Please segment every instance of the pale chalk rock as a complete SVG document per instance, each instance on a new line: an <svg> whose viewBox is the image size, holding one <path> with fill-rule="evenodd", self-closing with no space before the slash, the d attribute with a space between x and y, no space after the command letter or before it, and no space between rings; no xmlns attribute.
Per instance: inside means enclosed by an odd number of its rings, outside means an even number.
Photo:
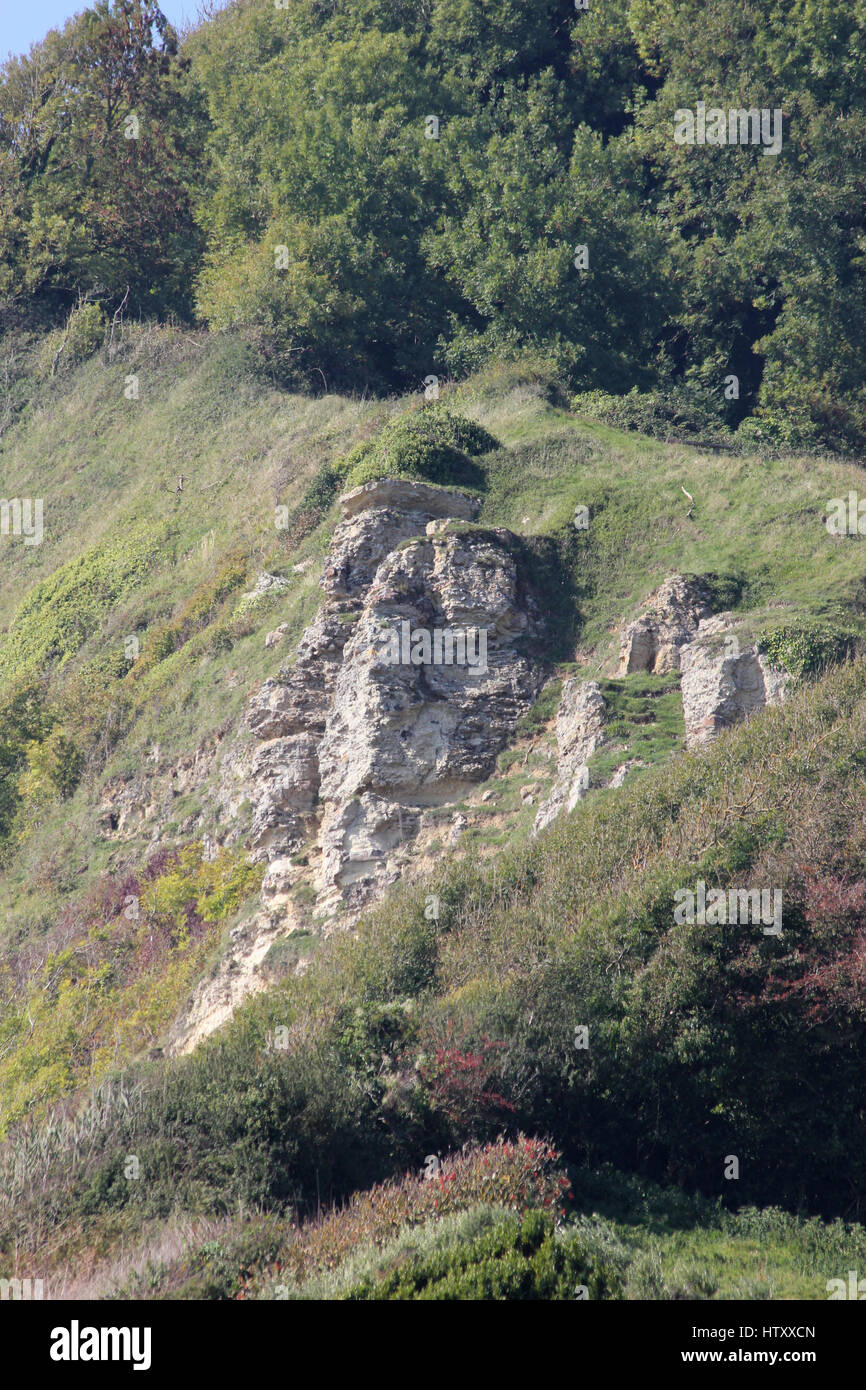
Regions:
<svg viewBox="0 0 866 1390"><path fill-rule="evenodd" d="M708 585L700 577L674 574L647 599L642 614L626 627L621 639L618 677L641 671L658 674L679 670L681 648L695 637L700 622L711 615L711 595Z"/></svg>
<svg viewBox="0 0 866 1390"><path fill-rule="evenodd" d="M318 913L333 913L342 903L355 911L396 879L425 809L459 801L494 772L496 759L536 694L539 676L516 644L538 626L538 610L521 585L508 531L441 531L439 523L474 520L480 504L469 493L387 478L354 490L340 499L344 518L334 533L322 581L326 604L301 638L293 664L263 684L249 705L248 726L259 742L251 759L249 795L253 810L252 843L256 857L267 862L265 902L286 893L283 863L309 835L316 835L322 858ZM393 660L406 624L411 632L476 629L486 635L486 660L475 646L471 662L416 665Z"/></svg>
<svg viewBox="0 0 866 1390"><path fill-rule="evenodd" d="M722 729L732 726L756 711L785 700L787 675L770 664L754 645L741 640L737 635L738 623L732 614L721 614L701 622L695 640L681 650L681 681L687 747L713 739Z"/></svg>
<svg viewBox="0 0 866 1390"><path fill-rule="evenodd" d="M297 877L297 871L288 856L272 859L268 864L264 876L262 886L262 894L269 902L271 906L275 906L278 901L284 901L289 897L290 891Z"/></svg>
<svg viewBox="0 0 866 1390"><path fill-rule="evenodd" d="M270 740L260 745L253 756L250 772L250 780L256 795L251 831L251 841L256 859L280 857L286 849L294 850L305 836L316 799L319 783L316 737L312 734L306 733Z"/></svg>
<svg viewBox="0 0 866 1390"><path fill-rule="evenodd" d="M284 623L279 625L276 629L266 634L265 641L265 645L266 649L271 649L280 643L289 629L289 623Z"/></svg>
<svg viewBox="0 0 866 1390"><path fill-rule="evenodd" d="M344 519L335 530L324 572L323 589L334 599L358 599L368 588L380 564L401 542L424 534L432 523L446 524L453 519L471 521L476 517L480 506L478 499L460 490L439 488L420 482L415 483L394 479L382 479L356 488L339 499Z"/></svg>
<svg viewBox="0 0 866 1390"><path fill-rule="evenodd" d="M254 588L242 594L242 600L249 604L257 602L266 595L284 592L291 587L289 579L266 572L262 572L257 578Z"/></svg>
<svg viewBox="0 0 866 1390"><path fill-rule="evenodd" d="M561 700L556 723L558 754L556 777L552 791L540 807L535 819L533 831L537 833L564 811L569 814L583 797L587 788L586 765L588 759L604 742L605 701L598 682L569 678L563 683Z"/></svg>
<svg viewBox="0 0 866 1390"><path fill-rule="evenodd" d="M617 789L623 785L628 775L633 769L643 767L646 765L641 759L633 758L628 760L616 768L608 784L608 788Z"/></svg>
<svg viewBox="0 0 866 1390"><path fill-rule="evenodd" d="M377 890L390 873L386 840L395 834L393 811L383 820L382 800L400 806L410 823L418 809L459 800L494 771L496 757L531 703L538 682L531 666L513 646L533 620L519 598L517 570L505 531L499 536L466 534L417 539L387 555L368 590L361 615L346 646L319 754L321 777L320 798L326 804L322 833L324 893L337 887L355 901ZM392 662L387 639L392 632L398 637L404 622L413 630L477 628L487 636L486 663L412 665ZM344 809L356 797L351 814Z"/></svg>
<svg viewBox="0 0 866 1390"><path fill-rule="evenodd" d="M343 516L347 519L368 510L378 508L391 508L403 513L426 512L429 518L438 517L471 520L477 515L480 504L476 497L461 489L440 487L423 482L386 477L360 486L342 495L339 501Z"/></svg>

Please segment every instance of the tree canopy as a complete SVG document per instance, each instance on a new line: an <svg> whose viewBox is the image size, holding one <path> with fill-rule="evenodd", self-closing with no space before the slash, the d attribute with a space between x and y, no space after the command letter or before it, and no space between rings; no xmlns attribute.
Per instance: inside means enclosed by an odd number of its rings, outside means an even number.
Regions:
<svg viewBox="0 0 866 1390"><path fill-rule="evenodd" d="M864 241L866 0L746 0L735 8L716 0L609 0L578 11L571 0L290 0L235 0L180 40L152 0L99 0L0 72L0 304L4 314L57 321L82 294L111 309L127 291L135 310L244 331L283 379L386 391L419 384L429 372L463 373L489 357L538 348L555 358L573 390L688 390L712 393L730 426L752 414L809 440L851 449L866 440ZM779 114L782 148L769 153L765 142L678 144L674 113L699 106Z"/></svg>

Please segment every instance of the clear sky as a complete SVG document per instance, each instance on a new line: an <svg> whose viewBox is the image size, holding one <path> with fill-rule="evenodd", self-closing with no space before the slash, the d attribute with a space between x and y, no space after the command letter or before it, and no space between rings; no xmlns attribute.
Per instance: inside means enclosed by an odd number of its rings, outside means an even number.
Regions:
<svg viewBox="0 0 866 1390"><path fill-rule="evenodd" d="M87 0L0 0L0 62L10 53L17 54L27 52L31 44L42 39L51 28L61 28L66 20L88 7ZM179 28L185 20L195 20L198 8L196 0L160 0L160 7L168 19Z"/></svg>

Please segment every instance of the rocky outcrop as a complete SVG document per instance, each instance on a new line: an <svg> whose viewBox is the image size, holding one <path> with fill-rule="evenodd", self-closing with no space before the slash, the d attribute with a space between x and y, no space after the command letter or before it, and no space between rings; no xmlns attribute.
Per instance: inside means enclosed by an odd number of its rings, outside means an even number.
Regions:
<svg viewBox="0 0 866 1390"><path fill-rule="evenodd" d="M287 900L295 876L292 861L301 844L313 837L320 860L318 912L329 914L342 904L356 910L398 876L424 809L459 800L492 772L497 756L534 698L539 678L519 647L521 638L537 626L537 611L521 585L508 531L481 531L459 525L477 515L478 501L465 492L387 478L358 488L340 499L344 519L335 531L322 582L327 602L300 642L294 664L264 684L250 705L249 726L259 741L252 760L253 851L267 866L262 893L272 908Z"/></svg>
<svg viewBox="0 0 866 1390"><path fill-rule="evenodd" d="M627 626L622 635L617 677L641 671L657 674L663 674L680 669L681 649L696 636L699 624L711 615L711 594L707 583L699 577L674 574L645 601L644 610L638 618Z"/></svg>
<svg viewBox="0 0 866 1390"><path fill-rule="evenodd" d="M298 646L295 664L277 678L266 681L252 701L248 714L248 726L259 741L252 755L249 778L253 806L251 845L255 859L268 862L263 890L266 896L273 896L279 883L279 896L284 897L291 880L290 859L315 829L315 808L320 784L318 749L324 730L349 629L338 613L323 612L305 632Z"/></svg>
<svg viewBox="0 0 866 1390"><path fill-rule="evenodd" d="M350 520L359 514L373 510L390 510L404 515L425 514L428 520L435 518L453 518L472 520L478 515L479 503L477 498L461 489L439 487L422 481L411 481L386 477L362 485L344 494L339 500L344 519Z"/></svg>
<svg viewBox="0 0 866 1390"><path fill-rule="evenodd" d="M781 702L785 698L786 674L772 666L753 644L739 637L737 620L730 614L721 614L701 622L695 639L681 650L681 678L686 739L687 746L699 744L715 737L721 729L727 728L766 706Z"/></svg>
<svg viewBox="0 0 866 1390"><path fill-rule="evenodd" d="M476 498L458 489L437 488L421 482L414 483L395 479L384 479L363 485L342 496L340 502L344 520L335 530L324 574L322 587L331 599L358 599L366 592L380 564L402 541L425 534L427 525L434 520L451 519L471 521L478 515L479 503Z"/></svg>
<svg viewBox="0 0 866 1390"><path fill-rule="evenodd" d="M539 677L521 647L541 627L538 606L522 585L510 532L476 528L477 499L461 491L387 479L347 493L323 572L324 605L300 639L294 661L261 686L248 706L249 747L236 738L220 764L236 773L230 789L216 757L218 740L170 772L160 807L147 805L143 817L157 821L177 795L211 775L224 820L234 820L245 798L250 801L252 855L265 865L261 910L233 930L228 951L212 975L200 982L168 1042L169 1053L186 1052L230 1016L242 999L264 987L263 963L273 943L294 928L309 927L311 898L316 918L348 924L407 869L429 869L442 844L455 847L470 823L460 807L489 776L538 692ZM708 587L700 580L674 574L624 633L621 664L625 671L681 671L687 743L698 743L784 695L785 679L746 641L731 614L710 617ZM556 721L557 766L552 789L537 810L533 834L576 807L589 790L588 761L605 743L606 702L598 681L566 678ZM108 786L104 810L113 831L121 834L142 815L140 788ZM642 762L625 748L608 785L618 788ZM534 806L540 784L528 781L519 789L522 806ZM478 804L493 805L494 791L481 791Z"/></svg>
<svg viewBox="0 0 866 1390"><path fill-rule="evenodd" d="M272 597L284 592L290 588L290 583L286 578L266 572L258 575L254 588L241 596L241 602L248 605L256 603L265 597Z"/></svg>
<svg viewBox="0 0 866 1390"><path fill-rule="evenodd" d="M562 695L556 723L556 734L558 753L556 776L552 791L539 809L534 824L535 834L563 812L570 813L586 793L588 787L587 760L604 742L605 701L598 683L570 678L563 683Z"/></svg>

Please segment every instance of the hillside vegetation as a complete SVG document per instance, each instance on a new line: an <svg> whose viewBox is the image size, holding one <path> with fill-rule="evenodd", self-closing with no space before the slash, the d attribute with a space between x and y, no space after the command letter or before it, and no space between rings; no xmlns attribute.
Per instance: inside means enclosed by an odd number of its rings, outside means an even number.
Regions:
<svg viewBox="0 0 866 1390"><path fill-rule="evenodd" d="M818 1298L866 1257L866 830L866 583L859 530L827 524L861 490L866 348L863 320L863 15L859 6L614 0L578 12L570 0L292 0L232 0L178 37L152 0L99 0L0 72L0 1277L43 1277L52 1297L309 1300ZM393 545L447 554L514 576L514 662L529 692L482 774L425 807L427 838L407 850L406 872L361 913L317 917L311 840L291 849L291 890L260 940L266 865L254 839L252 702L290 676L321 604L344 492L386 479L465 491L462 511ZM785 677L784 701L688 749L680 669L615 669L623 631L671 575L700 580L712 615L732 614L738 637ZM587 758L587 797L535 834L557 768L558 710L574 680L597 683L607 738ZM674 112L698 104L781 112L780 150L676 144ZM781 896L782 932L676 921L677 894L701 884L728 892L770 887ZM249 966L257 981L196 1031L183 1032L198 991ZM41 504L40 543L12 526L12 498ZM358 594L327 616L340 633L363 616Z"/></svg>
<svg viewBox="0 0 866 1390"><path fill-rule="evenodd" d="M133 404L108 391L103 362L84 364L49 401L38 391L2 447L22 479L38 458L45 494L66 497L34 559L18 550L4 574L4 740L8 810L4 862L3 1241L7 1256L92 1262L121 1240L144 1239L144 1264L163 1248L194 1250L192 1218L216 1224L228 1271L214 1289L254 1292L292 1238L293 1219L426 1159L510 1131L543 1134L567 1156L571 1178L610 1166L729 1200L725 1155L740 1156L737 1200L851 1220L862 1214L862 978L863 665L803 676L800 693L698 754L679 754L676 718L644 777L615 793L600 793L532 843L521 833L489 863L471 853L433 881L396 890L348 936L312 940L305 975L287 975L186 1060L146 1059L257 888L239 827L215 860L202 860L202 833L220 833L218 809L204 805L193 840L169 822L145 827L118 846L97 817L102 786L132 764L187 753L239 710L267 666L261 637L279 618L296 637L315 602L317 568L336 505L316 480L394 419L414 418L415 399L370 402L286 395L241 367L240 348L168 334L150 371L159 388ZM715 574L722 598L779 641L797 670L804 634L861 642L857 540L833 538L823 525L828 497L845 494L856 469L827 457L715 456L618 432L554 403L558 387L538 364L489 370L446 393L447 408L480 424L499 445L482 455L481 521L514 527L551 589L550 672L598 669L619 624L672 567ZM665 1296L680 1274L704 1296L729 1287L811 1290L794 1254L805 1235L775 1215L779 1261L758 1278L734 1229L698 1206L658 1235L630 1217L631 1286L621 1267L609 1296ZM696 882L776 884L785 894L784 936L672 924L673 892ZM111 469L111 459L176 438L192 398L215 426L157 470ZM261 567L288 576L292 587L263 611L239 601ZM68 422L102 420L88 443L90 480L74 475ZM627 678L616 717L640 719L655 677ZM93 604L76 629L63 627L64 583ZM589 1201L618 1221L617 1183L600 1176ZM237 1223L237 1203L274 1212L277 1226ZM493 1250L518 1229L477 1216ZM147 562L128 566L127 536L137 535ZM124 659L123 638L139 633L138 659ZM438 922L424 916L430 891L443 904ZM277 506L286 505L294 531L275 527ZM589 506L589 529L574 528L576 506ZM589 1050L574 1049L576 1027L589 1028ZM544 1228L534 1228L527 1250L544 1249ZM133 1154L147 1180L123 1176ZM182 494L160 485L183 469ZM129 895L140 898L141 917L128 920Z"/></svg>
<svg viewBox="0 0 866 1390"><path fill-rule="evenodd" d="M862 316L849 310L862 300L863 90L864 15L845 0L751 0L732 9L718 0L615 0L576 11L572 0L434 0L418 5L399 0L232 0L180 41L153 0L100 0L0 71L0 309L6 330L5 412L14 411L28 331L50 326L40 368L53 377L123 316L172 316L246 334L280 378L350 391L411 389L430 375L462 375L489 361L530 348L548 351L573 390L649 393L638 413L756 432L767 438L858 447L864 436ZM699 104L725 112L725 143L677 143L675 115ZM744 144L726 144L730 110L744 113Z"/></svg>

